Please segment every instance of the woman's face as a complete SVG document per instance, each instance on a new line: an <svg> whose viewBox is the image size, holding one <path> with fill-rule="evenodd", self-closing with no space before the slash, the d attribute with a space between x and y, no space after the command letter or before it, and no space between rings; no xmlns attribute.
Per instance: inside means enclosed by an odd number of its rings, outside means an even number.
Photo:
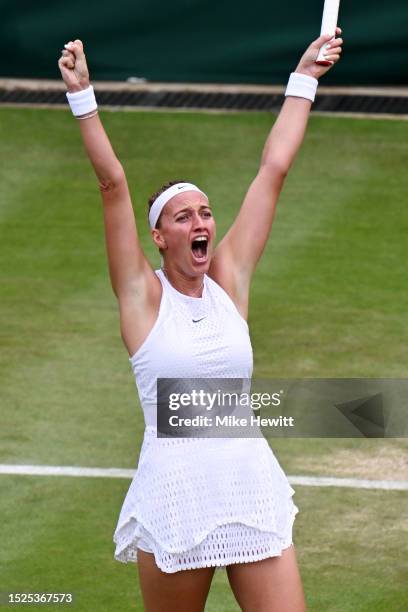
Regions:
<svg viewBox="0 0 408 612"><path fill-rule="evenodd" d="M207 272L211 261L215 236L215 223L208 200L203 194L195 191L186 191L175 196L165 205L160 218L160 229L154 229L152 233L155 243L163 252L167 265L174 266L181 272L189 276L196 276Z"/></svg>

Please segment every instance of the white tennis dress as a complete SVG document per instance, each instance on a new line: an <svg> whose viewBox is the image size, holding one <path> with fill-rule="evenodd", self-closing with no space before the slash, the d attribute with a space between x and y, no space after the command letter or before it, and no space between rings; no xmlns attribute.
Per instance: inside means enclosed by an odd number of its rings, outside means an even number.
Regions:
<svg viewBox="0 0 408 612"><path fill-rule="evenodd" d="M159 315L149 335L137 352L130 359L144 414L146 427L137 470L123 504L114 536L116 545L115 558L120 562L137 561L137 548L154 553L156 563L164 572L172 573L180 570L255 561L278 555L292 543L292 526L298 510L292 499L294 492L265 438L157 438L157 421L156 384L158 378L251 378L253 366L252 351L247 323L240 315L231 299L217 283L205 275L202 298L188 297L174 289L160 269L157 273L163 287Z"/></svg>

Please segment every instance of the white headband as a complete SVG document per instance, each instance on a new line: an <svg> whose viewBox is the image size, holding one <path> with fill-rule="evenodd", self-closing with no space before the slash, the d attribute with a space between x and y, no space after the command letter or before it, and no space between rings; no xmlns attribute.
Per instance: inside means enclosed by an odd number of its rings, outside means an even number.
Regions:
<svg viewBox="0 0 408 612"><path fill-rule="evenodd" d="M150 228L153 229L155 228L159 217L164 207L169 200L176 195L187 191L194 191L198 192L202 194L208 199L205 193L200 190L196 185L189 183L178 183L166 189L166 190L158 196L152 205L149 212L149 220Z"/></svg>

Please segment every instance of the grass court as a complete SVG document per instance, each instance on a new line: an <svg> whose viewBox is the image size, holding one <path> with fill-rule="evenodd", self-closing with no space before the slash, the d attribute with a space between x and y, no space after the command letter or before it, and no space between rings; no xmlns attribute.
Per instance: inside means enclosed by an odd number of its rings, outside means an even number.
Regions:
<svg viewBox="0 0 408 612"><path fill-rule="evenodd" d="M93 172L82 148L78 127L68 110L0 108L0 271L1 279L0 381L1 397L0 463L135 468L143 432L143 421L126 352L120 337L117 305L109 284L104 246L101 202ZM407 122L312 116L304 145L286 181L271 237L252 284L249 320L257 377L405 377L408 360L406 246L408 223ZM2 542L0 549L0 591L75 592L75 612L121 612L143 609L135 567L114 562L112 536L129 480L0 475L0 507ZM314 612L402 612L408 608L406 550L406 492L294 486L299 509L294 535L309 611ZM160 263L149 238L146 200L161 184L171 179L190 179L210 195L220 238L229 226L255 173L263 145L275 116L265 113L233 113L102 112L104 124L127 173L143 248L157 268ZM407 439L278 439L272 447L287 475L320 475L407 480ZM216 572L206 612L235 612L239 610L229 589L225 572Z"/></svg>

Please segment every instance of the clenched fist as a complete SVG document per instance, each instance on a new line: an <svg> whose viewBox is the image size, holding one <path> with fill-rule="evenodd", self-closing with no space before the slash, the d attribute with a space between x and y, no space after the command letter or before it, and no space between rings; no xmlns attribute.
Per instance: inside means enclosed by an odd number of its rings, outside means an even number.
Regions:
<svg viewBox="0 0 408 612"><path fill-rule="evenodd" d="M59 68L63 79L67 87L68 92L73 93L85 89L89 86L89 74L82 42L77 38L74 42L70 41L65 45L58 63Z"/></svg>

